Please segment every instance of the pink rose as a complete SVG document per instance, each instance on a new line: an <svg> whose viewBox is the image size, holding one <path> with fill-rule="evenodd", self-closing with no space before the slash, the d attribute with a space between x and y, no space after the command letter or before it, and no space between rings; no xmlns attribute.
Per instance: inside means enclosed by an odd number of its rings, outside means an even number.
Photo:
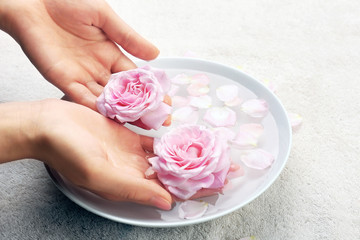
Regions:
<svg viewBox="0 0 360 240"><path fill-rule="evenodd" d="M227 137L219 131L212 131L204 126L194 125L184 125L171 130L165 134L159 139L155 139L154 146L154 152L157 156L150 158L149 160L159 179L169 191L177 197L183 199L188 199L202 189L218 189L223 187L231 165L230 156L230 150Z"/></svg>
<svg viewBox="0 0 360 240"><path fill-rule="evenodd" d="M114 119L122 123L129 122L140 127L147 129L156 129L160 128L171 112L171 107L163 102L166 91L168 91L170 87L170 81L167 77L164 71L147 66L139 68L112 74L109 81L105 87L102 93L97 100L97 107L100 113L107 117Z"/></svg>

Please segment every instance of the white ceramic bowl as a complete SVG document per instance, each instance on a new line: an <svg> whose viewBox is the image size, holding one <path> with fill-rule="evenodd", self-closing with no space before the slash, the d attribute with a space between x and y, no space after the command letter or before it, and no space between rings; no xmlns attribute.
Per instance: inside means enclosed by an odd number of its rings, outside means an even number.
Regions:
<svg viewBox="0 0 360 240"><path fill-rule="evenodd" d="M144 206L132 203L112 202L101 198L83 189L77 187L70 183L54 170L47 167L49 174L56 185L66 196L77 204L91 212L106 218L119 222L133 225L151 227L173 227L194 224L211 220L230 213L242 207L253 200L261 194L274 182L281 172L285 165L289 155L291 143L291 128L284 108L278 98L260 82L236 69L213 62L189 58L163 58L150 62L139 62L138 65L148 64L154 67L164 69L170 77L183 73L190 75L199 73L203 73L209 76L211 81L210 85L213 89L222 84L235 84L239 86L241 98L249 98L258 97L266 100L269 105L270 112L267 117L262 120L266 133L261 146L275 156L275 161L271 167L265 170L253 170L245 167L246 173L244 177L232 180L232 189L224 191L224 195L213 196L202 199L210 203L209 210L200 218L189 220L180 219L178 216L178 206L176 206L170 211L163 211L152 207ZM168 129L164 127L157 132L140 130L134 126L130 128L139 133L154 136L159 136ZM235 150L232 154L232 160L237 161L239 157ZM210 92L210 96L214 96L215 92L214 90Z"/></svg>

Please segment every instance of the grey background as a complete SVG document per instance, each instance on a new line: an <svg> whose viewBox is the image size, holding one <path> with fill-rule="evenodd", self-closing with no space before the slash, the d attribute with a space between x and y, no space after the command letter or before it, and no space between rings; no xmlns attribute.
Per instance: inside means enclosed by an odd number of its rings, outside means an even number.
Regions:
<svg viewBox="0 0 360 240"><path fill-rule="evenodd" d="M33 160L24 160L0 165L0 239L238 239L252 235L259 239L360 239L360 158L360 127L359 87L360 65L360 1L316 0L292 1L288 0L220 1L210 0L184 1L135 0L131 1L110 0L110 4L121 17L141 34L156 44L161 49L161 56L182 56L189 50L201 58L236 67L240 66L242 70L260 80L268 79L279 85L277 94L289 111L301 114L304 119L303 126L294 134L292 151L288 162L282 174L266 192L246 206L228 215L212 221L187 227L163 229L136 227L110 221L90 213L73 203L54 187L41 162ZM0 31L0 101L25 101L52 97L60 98L62 93L43 79L27 59L16 42Z"/></svg>

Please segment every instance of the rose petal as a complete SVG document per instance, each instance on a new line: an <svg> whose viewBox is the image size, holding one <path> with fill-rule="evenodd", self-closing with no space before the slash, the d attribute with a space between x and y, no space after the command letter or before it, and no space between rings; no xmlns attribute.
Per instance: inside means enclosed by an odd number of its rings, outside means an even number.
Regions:
<svg viewBox="0 0 360 240"><path fill-rule="evenodd" d="M172 120L175 121L183 123L194 124L198 121L199 117L199 115L198 111L194 110L194 108L189 106L185 107L183 107L178 109L173 112L172 116Z"/></svg>
<svg viewBox="0 0 360 240"><path fill-rule="evenodd" d="M189 103L189 99L185 97L179 96L173 96L172 99L172 106L175 107L183 107L188 105Z"/></svg>
<svg viewBox="0 0 360 240"><path fill-rule="evenodd" d="M234 111L227 107L212 107L207 110L203 118L203 120L216 127L227 127L235 125L236 121L236 114Z"/></svg>
<svg viewBox="0 0 360 240"><path fill-rule="evenodd" d="M265 117L268 113L268 105L266 101L262 99L252 99L245 101L241 106L242 111L248 115L255 118L261 118Z"/></svg>
<svg viewBox="0 0 360 240"><path fill-rule="evenodd" d="M238 88L237 86L233 84L228 84L230 85L223 85L217 88L216 91L216 95L218 98L220 100L224 102L231 102L238 98Z"/></svg>
<svg viewBox="0 0 360 240"><path fill-rule="evenodd" d="M203 95L205 96L193 97L189 97L190 100L189 105L198 108L203 109L210 108L212 103L212 100L210 96L208 95Z"/></svg>
<svg viewBox="0 0 360 240"><path fill-rule="evenodd" d="M228 180L244 176L245 174L244 168L243 168L239 165L234 165L232 164L230 168L230 170L227 176L226 176Z"/></svg>
<svg viewBox="0 0 360 240"><path fill-rule="evenodd" d="M184 124L172 129L166 133L159 139L154 139L154 153L158 156L149 158L149 162L157 173L158 180L163 183L167 190L180 199L187 199L191 197L201 190L208 189L220 188L224 186L227 174L229 171L231 163L230 154L230 148L227 142L227 139L223 139L219 133L215 132L203 125L192 125Z"/></svg>
<svg viewBox="0 0 360 240"><path fill-rule="evenodd" d="M177 75L173 78L171 80L172 83L182 85L190 84L191 80L191 77L187 76L189 75L183 74L179 74Z"/></svg>
<svg viewBox="0 0 360 240"><path fill-rule="evenodd" d="M143 128L146 129L151 129L152 127L159 128L166 119L171 111L171 106L161 106L163 103L164 96L170 86L170 82L163 70L152 68L149 66L145 66L140 68L112 74L101 95L97 99L96 104L100 113L109 118L114 119L120 123L124 123L128 122Z"/></svg>
<svg viewBox="0 0 360 240"><path fill-rule="evenodd" d="M163 102L162 101L159 105L159 107L154 111L148 112L145 114L140 118L141 122L143 123L151 129L155 129L155 130L159 129L171 113L172 109L172 107Z"/></svg>
<svg viewBox="0 0 360 240"><path fill-rule="evenodd" d="M206 74L196 74L191 77L191 83L194 84L208 85L210 82L210 80Z"/></svg>
<svg viewBox="0 0 360 240"><path fill-rule="evenodd" d="M207 95L205 94L209 93L210 89L207 84L199 83L193 83L188 86L187 90L190 96L198 96Z"/></svg>
<svg viewBox="0 0 360 240"><path fill-rule="evenodd" d="M256 149L254 150L250 150L246 152L241 156L241 160L245 163L245 165L251 168L262 170L270 166L274 162L274 158L273 155L266 151L262 149Z"/></svg>
<svg viewBox="0 0 360 240"><path fill-rule="evenodd" d="M225 141L232 141L235 137L235 133L231 130L229 128L223 127L217 127L213 129L213 130L217 136Z"/></svg>
<svg viewBox="0 0 360 240"><path fill-rule="evenodd" d="M231 107L233 107L241 104L242 101L243 100L238 97L235 98L231 101L225 102L225 105Z"/></svg>
<svg viewBox="0 0 360 240"><path fill-rule="evenodd" d="M287 113L288 115L291 126L293 130L297 130L301 125L303 120L302 116L296 113L290 113L292 112L288 113L290 112Z"/></svg>
<svg viewBox="0 0 360 240"><path fill-rule="evenodd" d="M139 68L144 69L152 72L155 76L162 87L163 91L165 92L169 91L171 83L165 71L161 69L151 67L148 65L144 66Z"/></svg>
<svg viewBox="0 0 360 240"><path fill-rule="evenodd" d="M179 217L183 219L194 219L202 217L208 209L209 205L207 202L201 201L188 200L183 202L179 205Z"/></svg>
<svg viewBox="0 0 360 240"><path fill-rule="evenodd" d="M250 148L256 147L258 142L259 137L262 135L264 129L262 125L260 124L254 123L250 123L248 124L244 124L239 127L239 131L236 137L235 138L232 142L236 147L245 148L245 149Z"/></svg>
<svg viewBox="0 0 360 240"><path fill-rule="evenodd" d="M178 85L172 84L168 92L167 91L167 95L171 96L169 97L175 96L175 95L178 91L180 87Z"/></svg>

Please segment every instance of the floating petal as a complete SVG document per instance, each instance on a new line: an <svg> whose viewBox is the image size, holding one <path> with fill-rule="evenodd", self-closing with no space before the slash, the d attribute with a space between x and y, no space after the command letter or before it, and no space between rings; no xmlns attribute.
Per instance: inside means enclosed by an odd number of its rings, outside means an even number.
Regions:
<svg viewBox="0 0 360 240"><path fill-rule="evenodd" d="M230 129L226 127L215 127L217 128L213 128L213 130L220 138L225 140L228 141L232 141L235 137L235 133Z"/></svg>
<svg viewBox="0 0 360 240"><path fill-rule="evenodd" d="M242 148L248 149L249 148L253 148L257 146L259 137L261 136L264 130L264 127L260 124L254 123L250 123L248 124L244 124L239 127L239 131L237 135L232 143L236 146Z"/></svg>
<svg viewBox="0 0 360 240"><path fill-rule="evenodd" d="M239 90L237 86L233 84L228 84L230 85L223 85L217 88L216 91L216 95L218 98L220 100L224 102L231 102L238 98Z"/></svg>
<svg viewBox="0 0 360 240"><path fill-rule="evenodd" d="M199 96L206 95L210 90L207 84L199 83L193 83L188 86L187 90L190 96Z"/></svg>
<svg viewBox="0 0 360 240"><path fill-rule="evenodd" d="M263 99L252 99L245 101L241 106L242 111L248 115L255 118L260 118L265 117L268 113L268 106L267 102Z"/></svg>
<svg viewBox="0 0 360 240"><path fill-rule="evenodd" d="M172 106L175 107L183 107L188 105L189 103L189 99L181 96L173 96L172 99Z"/></svg>
<svg viewBox="0 0 360 240"><path fill-rule="evenodd" d="M179 74L177 75L173 78L171 80L172 83L182 85L190 84L191 80L191 77L185 74Z"/></svg>
<svg viewBox="0 0 360 240"><path fill-rule="evenodd" d="M189 106L185 107L180 108L173 112L172 116L172 120L175 121L183 123L194 124L198 121L199 117L199 114L197 110L194 110L194 108Z"/></svg>
<svg viewBox="0 0 360 240"><path fill-rule="evenodd" d="M225 127L234 126L236 122L236 114L234 111L227 107L213 107L209 109L208 109L205 114L203 118L203 120L216 127Z"/></svg>
<svg viewBox="0 0 360 240"><path fill-rule="evenodd" d="M196 74L191 77L191 83L193 84L197 84L208 85L210 82L210 80L206 74Z"/></svg>
<svg viewBox="0 0 360 240"><path fill-rule="evenodd" d="M242 101L243 100L238 97L237 97L231 101L225 102L225 105L231 107L233 107L241 104Z"/></svg>
<svg viewBox="0 0 360 240"><path fill-rule="evenodd" d="M185 219L194 219L202 217L208 209L209 205L207 202L201 201L188 200L183 202L179 205L179 211L178 209L179 216L180 218Z"/></svg>
<svg viewBox="0 0 360 240"><path fill-rule="evenodd" d="M209 108L211 107L212 101L211 97L208 95L202 95L204 96L194 97L190 96L189 98L190 100L189 104L194 107L202 109Z"/></svg>
<svg viewBox="0 0 360 240"><path fill-rule="evenodd" d="M253 150L250 150L246 152L241 156L241 160L245 163L245 165L251 168L262 170L270 166L274 161L274 156L270 153L262 149L257 149Z"/></svg>
<svg viewBox="0 0 360 240"><path fill-rule="evenodd" d="M169 91L168 90L167 95L172 96L170 97L174 96L175 96L175 95L178 91L180 87L178 85L172 84Z"/></svg>
<svg viewBox="0 0 360 240"><path fill-rule="evenodd" d="M244 176L245 175L245 171L244 170L241 166L236 164L232 164L230 168L229 172L227 176L227 179L232 179Z"/></svg>

